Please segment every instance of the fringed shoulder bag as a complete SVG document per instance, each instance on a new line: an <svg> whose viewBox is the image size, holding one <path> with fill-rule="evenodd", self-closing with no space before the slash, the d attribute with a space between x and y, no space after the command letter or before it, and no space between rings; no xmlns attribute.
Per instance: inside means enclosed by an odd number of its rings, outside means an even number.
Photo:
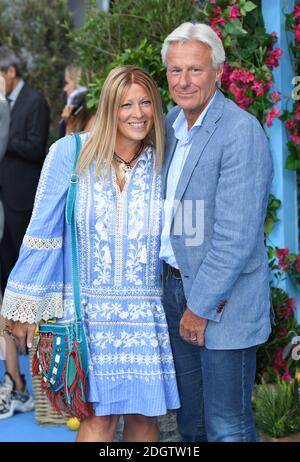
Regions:
<svg viewBox="0 0 300 462"><path fill-rule="evenodd" d="M52 405L60 414L63 412L70 416L83 420L91 414L92 408L86 397L87 389L88 357L88 346L84 326L82 322L80 299L79 268L75 209L76 193L78 178L76 171L77 161L81 147L81 141L78 134L73 134L76 146L73 170L67 197L66 210L66 222L71 228L73 293L75 312L74 321L64 322L53 320L40 324L39 329L37 348L32 360L32 376L40 375L42 389L46 394Z"/></svg>

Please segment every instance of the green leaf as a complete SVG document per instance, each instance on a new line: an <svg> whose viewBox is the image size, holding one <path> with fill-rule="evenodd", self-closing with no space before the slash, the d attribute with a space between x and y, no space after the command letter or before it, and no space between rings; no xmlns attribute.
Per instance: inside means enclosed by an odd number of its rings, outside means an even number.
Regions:
<svg viewBox="0 0 300 462"><path fill-rule="evenodd" d="M285 167L286 168L290 170L300 170L300 160L296 159L291 155L289 155L286 160Z"/></svg>
<svg viewBox="0 0 300 462"><path fill-rule="evenodd" d="M257 4L256 6L252 1L248 1L244 4L243 8L244 8L246 12L250 12L257 8Z"/></svg>

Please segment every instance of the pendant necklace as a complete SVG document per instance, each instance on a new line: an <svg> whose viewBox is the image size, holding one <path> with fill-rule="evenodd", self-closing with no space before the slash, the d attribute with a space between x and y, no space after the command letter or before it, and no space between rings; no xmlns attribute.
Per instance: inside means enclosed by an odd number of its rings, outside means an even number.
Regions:
<svg viewBox="0 0 300 462"><path fill-rule="evenodd" d="M115 152L114 153L113 157L115 161L117 161L120 165L119 171L120 170L121 171L122 179L123 180L127 181L128 180L131 173L131 171L133 167L131 164L138 158L142 151L144 146L144 145L143 141L141 143L138 150L131 159L127 161L125 160Z"/></svg>

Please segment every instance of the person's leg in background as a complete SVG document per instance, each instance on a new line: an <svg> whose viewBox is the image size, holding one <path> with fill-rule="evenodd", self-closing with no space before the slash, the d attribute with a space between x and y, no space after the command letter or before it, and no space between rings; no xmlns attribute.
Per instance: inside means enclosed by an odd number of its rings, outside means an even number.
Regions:
<svg viewBox="0 0 300 462"><path fill-rule="evenodd" d="M176 374L181 404L181 408L177 410L177 417L178 429L183 441L190 442L207 441L205 431L204 418L201 360L200 347L189 344L180 337L179 332L179 323L186 307L186 302L181 279L167 273L167 264L165 267L163 280L164 284L164 289L163 302L166 313L171 341L172 348L175 364Z"/></svg>
<svg viewBox="0 0 300 462"><path fill-rule="evenodd" d="M256 439L256 435L251 403L252 391L255 379L257 346L239 350L209 350L205 347L201 348L202 371L203 381L203 391L205 419L206 430L208 441L215 442L254 442Z"/></svg>
<svg viewBox="0 0 300 462"><path fill-rule="evenodd" d="M0 385L0 419L12 416L15 410L26 412L33 409L33 401L26 389L26 383L25 378L20 372L17 348L14 339L8 335L4 333L5 345L5 363L6 373L3 381ZM0 260L1 288L2 294L4 293L9 275L15 264L19 254L19 250L31 216L31 211L13 211L4 206L5 216L4 234L0 246Z"/></svg>

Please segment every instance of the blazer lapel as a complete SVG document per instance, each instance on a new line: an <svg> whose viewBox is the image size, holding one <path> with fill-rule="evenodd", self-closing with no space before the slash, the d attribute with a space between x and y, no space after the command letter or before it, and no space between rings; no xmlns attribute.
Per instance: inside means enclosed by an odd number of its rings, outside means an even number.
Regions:
<svg viewBox="0 0 300 462"><path fill-rule="evenodd" d="M188 183L196 165L203 153L205 147L215 130L217 121L221 116L225 102L225 98L221 92L217 91L216 97L208 111L199 130L194 139L189 153L183 168L178 184L175 195L176 202L174 209L174 216L175 216L178 205L188 185Z"/></svg>

